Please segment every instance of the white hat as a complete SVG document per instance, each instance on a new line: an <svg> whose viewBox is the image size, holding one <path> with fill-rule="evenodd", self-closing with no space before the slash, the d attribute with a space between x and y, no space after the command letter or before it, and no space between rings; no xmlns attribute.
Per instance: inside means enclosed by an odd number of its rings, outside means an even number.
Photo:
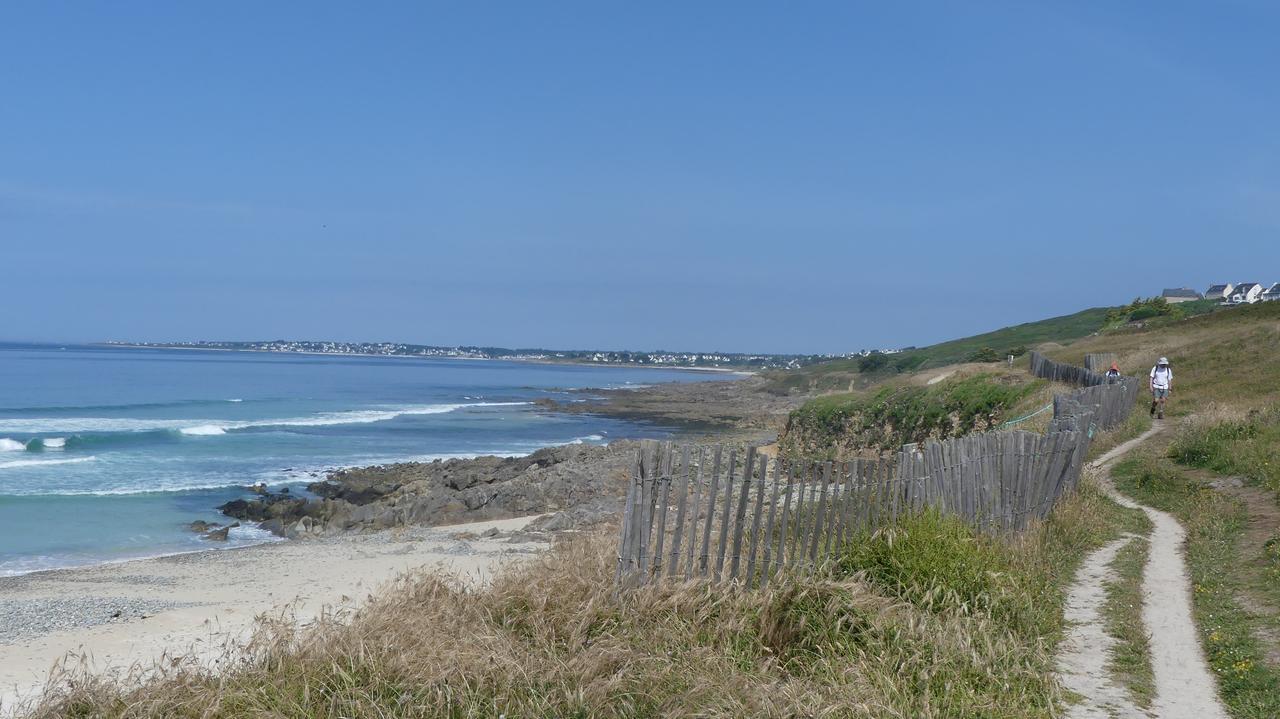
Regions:
<svg viewBox="0 0 1280 719"><path fill-rule="evenodd" d="M1158 361L1159 366L1160 365L1168 365L1169 363L1168 359L1165 357L1160 357Z"/></svg>

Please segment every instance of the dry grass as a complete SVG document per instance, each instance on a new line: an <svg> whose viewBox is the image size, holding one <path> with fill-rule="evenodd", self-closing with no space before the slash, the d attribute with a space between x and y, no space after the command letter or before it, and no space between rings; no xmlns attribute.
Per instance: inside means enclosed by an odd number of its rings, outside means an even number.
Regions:
<svg viewBox="0 0 1280 719"><path fill-rule="evenodd" d="M139 687L139 677L116 679L73 673L61 677L30 717L283 717L731 716L1044 717L1060 698L1052 673L1052 647L1061 631L1061 590L1083 553L1114 535L1124 520L1120 510L1089 488L1063 504L1052 520L1011 543L976 535L951 520L923 517L857 542L821 576L797 577L752 594L701 583L661 586L620 594L614 590L611 532L565 542L541 559L503 575L486 589L469 589L449 578L424 572L404 577L355 615L298 629L289 622L265 621L250 644L219 672L187 663L159 668Z"/></svg>
<svg viewBox="0 0 1280 719"><path fill-rule="evenodd" d="M1066 348L1049 352L1053 359L1081 364L1085 353L1110 351L1118 353L1121 369L1127 374L1144 377L1159 356L1168 356L1173 364L1176 381L1168 409L1175 417L1199 410L1213 403L1235 407L1260 408L1280 400L1280 364L1274 359L1280 355L1280 303L1264 303L1256 305L1230 309L1151 329L1107 333L1079 341Z"/></svg>

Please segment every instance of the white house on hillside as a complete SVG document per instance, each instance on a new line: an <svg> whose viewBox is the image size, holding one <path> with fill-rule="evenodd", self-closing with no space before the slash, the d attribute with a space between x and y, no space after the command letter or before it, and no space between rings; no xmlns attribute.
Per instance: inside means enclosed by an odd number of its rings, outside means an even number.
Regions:
<svg viewBox="0 0 1280 719"><path fill-rule="evenodd" d="M1163 290L1161 297L1168 303L1173 304L1197 300L1202 299L1202 295L1197 291L1187 288L1167 288Z"/></svg>
<svg viewBox="0 0 1280 719"><path fill-rule="evenodd" d="M1264 288L1261 284L1252 282L1245 282L1237 285L1231 293L1227 301L1228 304L1251 304L1260 301Z"/></svg>
<svg viewBox="0 0 1280 719"><path fill-rule="evenodd" d="M1280 301L1280 282L1274 284L1265 292L1261 296L1262 301Z"/></svg>
<svg viewBox="0 0 1280 719"><path fill-rule="evenodd" d="M1228 300L1235 288L1231 282L1224 284L1216 284L1211 286L1205 293L1205 297L1209 299L1222 300Z"/></svg>

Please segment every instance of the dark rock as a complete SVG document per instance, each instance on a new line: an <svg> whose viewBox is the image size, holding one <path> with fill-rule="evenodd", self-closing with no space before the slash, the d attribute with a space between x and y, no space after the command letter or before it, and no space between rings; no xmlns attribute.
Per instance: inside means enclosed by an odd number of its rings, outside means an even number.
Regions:
<svg viewBox="0 0 1280 719"><path fill-rule="evenodd" d="M204 534L204 539L212 541L220 541L224 542L228 540L228 535L230 527L224 527L212 530Z"/></svg>
<svg viewBox="0 0 1280 719"><path fill-rule="evenodd" d="M199 533L204 533L221 526L220 524L207 522L202 520L195 520L189 524L189 529L194 532Z"/></svg>

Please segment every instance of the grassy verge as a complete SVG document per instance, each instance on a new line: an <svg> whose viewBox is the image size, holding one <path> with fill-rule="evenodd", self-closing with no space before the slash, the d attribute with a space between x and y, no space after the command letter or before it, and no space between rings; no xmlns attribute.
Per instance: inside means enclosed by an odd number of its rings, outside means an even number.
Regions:
<svg viewBox="0 0 1280 719"><path fill-rule="evenodd" d="M1264 652L1255 634L1257 618L1245 609L1237 598L1251 579L1236 546L1248 517L1242 503L1193 479L1158 451L1149 451L1118 463L1113 473L1118 488L1138 500L1176 515L1187 531L1186 557L1193 587L1193 604L1201 640L1211 667L1218 679L1221 695L1235 717L1263 718L1280 717L1280 670L1264 661Z"/></svg>
<svg viewBox="0 0 1280 719"><path fill-rule="evenodd" d="M1135 704L1140 707L1149 707L1154 696L1154 679L1147 631L1141 618L1142 608L1141 585L1149 547L1148 541L1143 537L1133 540L1118 553L1112 565L1117 580L1107 589L1107 601L1103 608L1106 632L1116 639L1108 667L1114 678L1127 688ZM1149 524L1144 515L1141 520Z"/></svg>
<svg viewBox="0 0 1280 719"><path fill-rule="evenodd" d="M997 427L1013 407L1047 385L1046 381L1031 379L1020 373L982 373L945 381L932 386L890 385L870 394L846 394L823 396L809 401L792 413L779 442L784 451L794 456L827 457L869 449L875 450L898 449L904 443L956 436Z"/></svg>
<svg viewBox="0 0 1280 719"><path fill-rule="evenodd" d="M215 674L193 665L167 666L141 686L108 677L72 676L48 695L33 717L348 717L497 716L618 717L705 716L1044 717L1062 700L1053 676L1053 648L1060 634L1063 591L1084 554L1128 528L1130 517L1089 485L1062 503L1051 519L1012 541L981 536L956 521L931 515L908 519L896 528L853 540L825 571L773 584L764 591L740 592L702 583L660 586L618 594L613 585L612 532L566 541L548 554L502 575L487 589L473 591L434 574L415 573L386 590L348 621L325 620L310 628L266 623L230 668Z"/></svg>
<svg viewBox="0 0 1280 719"><path fill-rule="evenodd" d="M1280 409L1272 408L1263 412L1253 412L1243 418L1199 421L1184 429L1170 447L1170 456L1180 464L1207 469L1224 474L1238 475L1280 493Z"/></svg>

